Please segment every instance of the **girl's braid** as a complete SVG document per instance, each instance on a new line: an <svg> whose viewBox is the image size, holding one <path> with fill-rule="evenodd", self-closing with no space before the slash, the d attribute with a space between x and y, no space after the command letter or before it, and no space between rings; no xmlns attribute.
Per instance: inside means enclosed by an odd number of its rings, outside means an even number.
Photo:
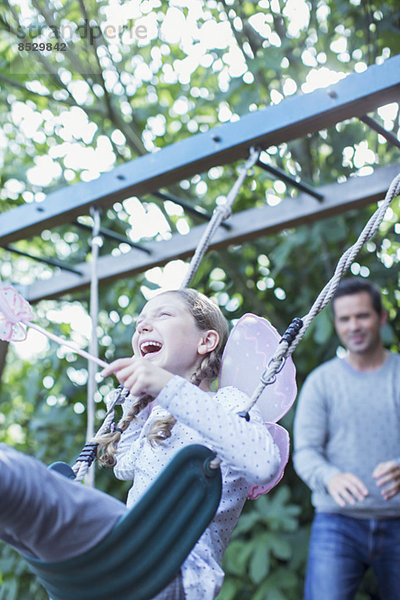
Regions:
<svg viewBox="0 0 400 600"><path fill-rule="evenodd" d="M95 440L98 444L97 454L100 463L105 466L112 467L116 465L116 459L115 457L122 433L126 430L135 417L153 400L152 396L147 395L136 398L127 414L122 417L115 427L114 431L107 433L95 438Z"/></svg>
<svg viewBox="0 0 400 600"><path fill-rule="evenodd" d="M215 379L218 376L221 359L220 354L215 350L213 350L203 358L198 368L192 376L190 381L195 385L199 386L204 379L211 380Z"/></svg>
<svg viewBox="0 0 400 600"><path fill-rule="evenodd" d="M198 368L192 376L190 380L194 385L199 386L204 379L213 380L218 374L221 360L220 353L213 349L207 356L206 354ZM164 440L170 437L176 421L175 417L168 415L170 416L157 419L155 419L148 431L147 437L152 445L159 444Z"/></svg>

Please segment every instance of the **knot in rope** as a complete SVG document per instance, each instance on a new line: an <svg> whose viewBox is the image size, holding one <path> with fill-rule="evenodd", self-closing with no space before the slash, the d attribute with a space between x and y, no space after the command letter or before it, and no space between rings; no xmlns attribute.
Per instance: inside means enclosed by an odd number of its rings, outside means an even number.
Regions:
<svg viewBox="0 0 400 600"><path fill-rule="evenodd" d="M281 339L279 343L286 341L289 347L291 345L296 337L303 326L303 322L302 319L295 317L297 318L294 318L289 326L286 330Z"/></svg>
<svg viewBox="0 0 400 600"><path fill-rule="evenodd" d="M97 455L97 451L98 443L96 442L90 442L85 444L79 456L76 460L76 462L84 462L88 464L87 468L89 468L95 459Z"/></svg>
<svg viewBox="0 0 400 600"><path fill-rule="evenodd" d="M231 206L229 206L225 204L221 204L216 207L213 212L213 216L218 214L219 218L218 220L221 222L224 221L229 218L232 214Z"/></svg>

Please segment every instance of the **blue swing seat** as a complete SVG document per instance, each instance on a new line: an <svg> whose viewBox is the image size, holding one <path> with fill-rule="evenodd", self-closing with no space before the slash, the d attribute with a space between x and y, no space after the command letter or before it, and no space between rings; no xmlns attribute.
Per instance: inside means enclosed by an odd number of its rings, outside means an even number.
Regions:
<svg viewBox="0 0 400 600"><path fill-rule="evenodd" d="M26 557L30 567L54 600L149 600L166 587L178 573L182 563L214 516L221 498L222 482L220 469L209 467L215 453L202 445L191 445L182 449L171 461L137 504L121 518L108 536L99 544L88 552L68 560L57 562L47 562Z"/></svg>

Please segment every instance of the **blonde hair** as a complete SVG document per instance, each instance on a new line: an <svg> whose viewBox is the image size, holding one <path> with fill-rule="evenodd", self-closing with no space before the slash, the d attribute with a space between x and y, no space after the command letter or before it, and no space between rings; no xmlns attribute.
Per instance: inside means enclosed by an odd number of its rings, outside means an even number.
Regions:
<svg viewBox="0 0 400 600"><path fill-rule="evenodd" d="M190 380L193 384L198 386L204 381L211 381L218 376L223 352L228 336L228 324L218 306L203 294L192 289L187 289L163 292L163 294L174 294L180 297L194 319L199 331L215 330L220 337L216 348L204 356L197 369L192 375ZM154 399L150 396L143 396L136 399L128 413L119 421L114 431L95 439L99 443L98 450L99 461L104 465L113 467L116 463L116 452L122 434L137 415ZM176 422L174 416L170 415L168 417L155 419L147 433L147 437L152 445L159 444L164 440L171 436L172 429Z"/></svg>

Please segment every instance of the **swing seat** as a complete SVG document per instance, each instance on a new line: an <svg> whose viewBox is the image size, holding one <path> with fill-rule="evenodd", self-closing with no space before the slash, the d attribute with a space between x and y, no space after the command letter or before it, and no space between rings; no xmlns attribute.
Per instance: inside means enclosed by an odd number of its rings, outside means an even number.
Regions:
<svg viewBox="0 0 400 600"><path fill-rule="evenodd" d="M216 453L201 445L191 445L182 449L166 467L139 502L121 518L108 536L98 545L82 555L61 562L47 562L25 557L30 567L44 586L53 600L139 600L149 600L167 586L178 573L181 565L215 514L221 497L222 481L220 469L209 466Z"/></svg>

